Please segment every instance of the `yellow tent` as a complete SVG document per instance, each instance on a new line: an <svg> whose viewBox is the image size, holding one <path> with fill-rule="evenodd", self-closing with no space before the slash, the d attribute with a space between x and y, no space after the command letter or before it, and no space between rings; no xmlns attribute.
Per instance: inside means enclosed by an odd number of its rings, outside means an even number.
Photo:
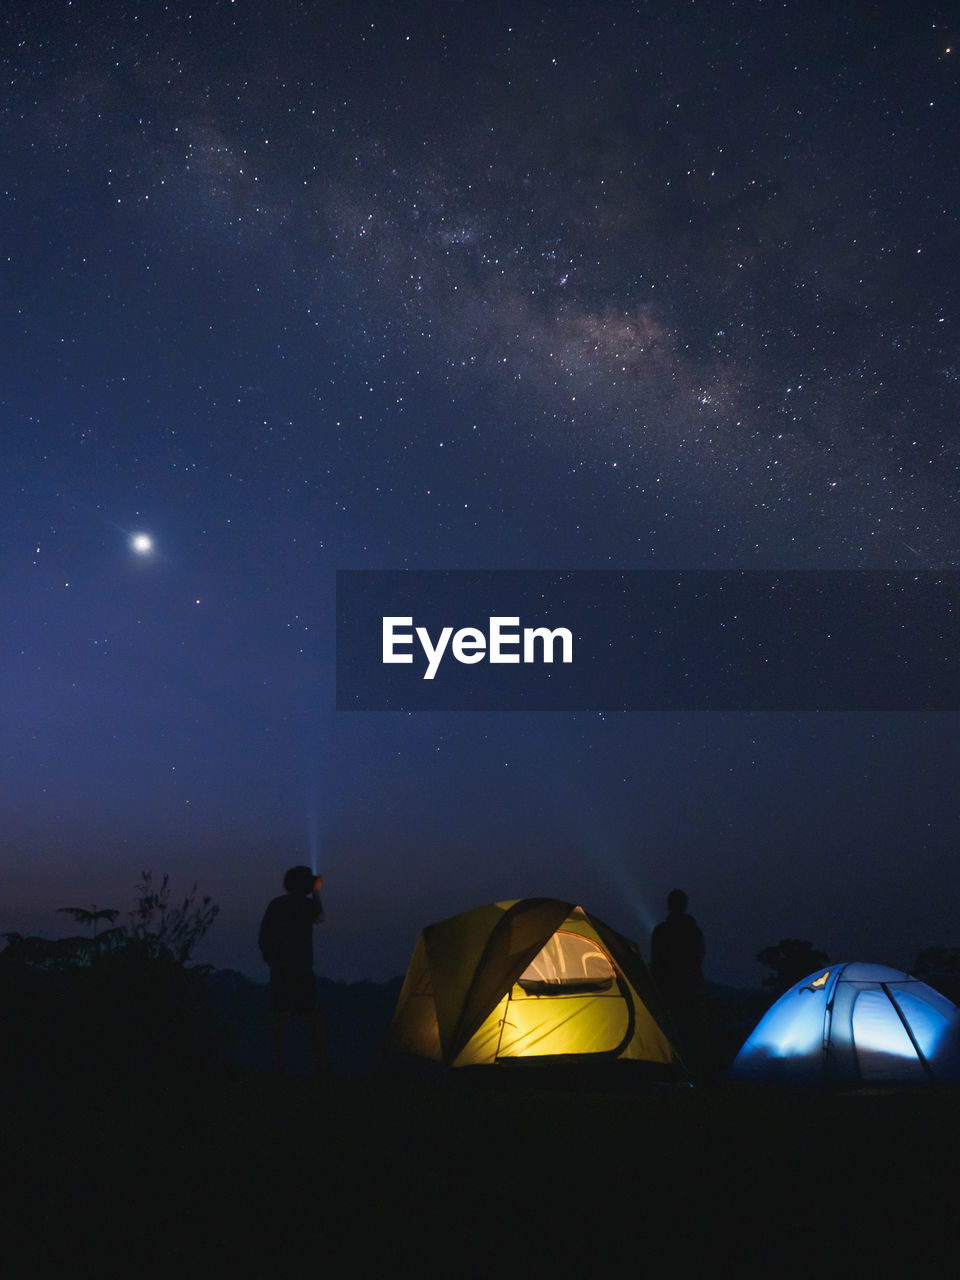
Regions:
<svg viewBox="0 0 960 1280"><path fill-rule="evenodd" d="M425 928L418 938L393 1019L388 1046L392 1053L457 1066L527 1061L577 1063L626 1060L683 1072L679 1057L671 1043L645 963L635 946L574 904L540 898L488 905Z"/></svg>

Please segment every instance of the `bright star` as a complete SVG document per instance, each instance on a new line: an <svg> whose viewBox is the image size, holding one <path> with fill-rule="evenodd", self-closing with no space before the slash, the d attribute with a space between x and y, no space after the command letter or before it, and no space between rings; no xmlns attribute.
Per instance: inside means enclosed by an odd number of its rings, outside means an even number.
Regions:
<svg viewBox="0 0 960 1280"><path fill-rule="evenodd" d="M146 556L152 553L154 547L153 540L147 533L137 533L131 535L129 544L134 553L141 556Z"/></svg>

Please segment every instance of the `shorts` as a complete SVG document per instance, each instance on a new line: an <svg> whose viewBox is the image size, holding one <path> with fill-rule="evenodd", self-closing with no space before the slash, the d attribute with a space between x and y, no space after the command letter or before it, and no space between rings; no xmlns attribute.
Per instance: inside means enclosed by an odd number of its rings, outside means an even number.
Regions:
<svg viewBox="0 0 960 1280"><path fill-rule="evenodd" d="M270 968L271 1009L276 1013L285 1013L292 1012L303 1015L309 1015L317 1010L316 984L314 975L312 971L296 965L278 965Z"/></svg>

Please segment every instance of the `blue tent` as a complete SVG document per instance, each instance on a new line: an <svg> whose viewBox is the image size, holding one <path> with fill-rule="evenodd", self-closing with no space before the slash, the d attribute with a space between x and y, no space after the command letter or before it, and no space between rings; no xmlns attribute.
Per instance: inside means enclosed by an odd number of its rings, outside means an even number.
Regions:
<svg viewBox="0 0 960 1280"><path fill-rule="evenodd" d="M881 965L849 963L825 967L793 986L765 1014L734 1060L730 1074L733 1079L770 1084L910 1085L960 1081L960 1009L923 982L900 971Z"/></svg>

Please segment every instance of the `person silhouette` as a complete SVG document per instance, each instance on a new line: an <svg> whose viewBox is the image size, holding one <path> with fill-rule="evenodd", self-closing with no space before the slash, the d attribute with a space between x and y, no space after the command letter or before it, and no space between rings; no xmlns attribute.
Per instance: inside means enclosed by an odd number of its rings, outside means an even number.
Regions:
<svg viewBox="0 0 960 1280"><path fill-rule="evenodd" d="M673 1019L680 1043L679 1047L689 1066L702 1065L704 1050L704 988L703 963L705 955L704 935L693 917L687 913L688 895L682 890L674 888L667 897L668 917L654 928L651 941L651 953L653 976Z"/></svg>
<svg viewBox="0 0 960 1280"><path fill-rule="evenodd" d="M276 1074L283 1074L290 1066L289 1024L292 1016L296 1014L308 1020L315 1063L318 1069L323 1065L324 1046L323 1016L317 999L315 977L313 971L313 927L325 919L321 898L322 877L305 865L288 869L283 880L284 894L268 903L259 931L259 945L264 959L270 969L271 1008L273 1012L272 1041Z"/></svg>

